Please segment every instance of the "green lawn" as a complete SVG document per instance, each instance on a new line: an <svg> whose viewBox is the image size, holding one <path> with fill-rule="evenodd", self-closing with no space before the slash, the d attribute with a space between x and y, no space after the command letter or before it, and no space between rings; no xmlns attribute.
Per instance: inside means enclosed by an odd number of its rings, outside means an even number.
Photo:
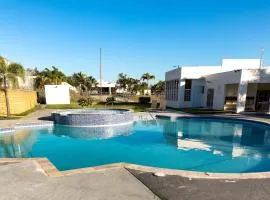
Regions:
<svg viewBox="0 0 270 200"><path fill-rule="evenodd" d="M24 112L23 113L11 115L10 117L2 116L0 116L0 120L9 120L20 119L22 117L27 115L40 109L40 106L37 106Z"/></svg>
<svg viewBox="0 0 270 200"><path fill-rule="evenodd" d="M25 116L36 111L40 109L40 106L38 105L33 108L19 114L15 114L14 116Z"/></svg>
<svg viewBox="0 0 270 200"><path fill-rule="evenodd" d="M101 102L103 103L99 103L92 106L88 106L87 108L118 108L127 109L131 109L135 112L138 112L145 111L145 109L150 107L150 104L142 104L130 102L119 102L115 103L112 105L105 105L105 103ZM72 104L56 105L47 105L46 108L49 109L78 109L83 108L76 103L70 103Z"/></svg>
<svg viewBox="0 0 270 200"><path fill-rule="evenodd" d="M231 111L217 110L212 109L196 108L180 108L178 109L172 108L169 109L183 112L191 114L219 114L228 113L232 113Z"/></svg>
<svg viewBox="0 0 270 200"><path fill-rule="evenodd" d="M0 116L0 120L10 120L19 119L22 117L14 116L7 117L5 116Z"/></svg>

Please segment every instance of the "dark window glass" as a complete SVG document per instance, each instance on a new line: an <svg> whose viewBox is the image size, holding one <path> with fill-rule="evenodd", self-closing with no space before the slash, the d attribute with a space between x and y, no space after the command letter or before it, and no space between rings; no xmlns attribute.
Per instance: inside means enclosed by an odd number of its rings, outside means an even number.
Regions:
<svg viewBox="0 0 270 200"><path fill-rule="evenodd" d="M192 84L192 80L188 79L186 79L185 82L185 88L184 97L184 101L191 101L191 92Z"/></svg>
<svg viewBox="0 0 270 200"><path fill-rule="evenodd" d="M188 79L186 79L185 82L185 89L191 89L192 84L192 80Z"/></svg>

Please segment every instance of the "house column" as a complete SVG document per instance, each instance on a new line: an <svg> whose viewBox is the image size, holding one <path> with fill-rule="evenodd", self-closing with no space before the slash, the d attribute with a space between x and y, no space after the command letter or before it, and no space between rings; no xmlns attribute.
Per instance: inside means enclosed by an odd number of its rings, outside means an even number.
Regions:
<svg viewBox="0 0 270 200"><path fill-rule="evenodd" d="M246 98L247 94L248 84L247 82L240 82L238 89L237 104L236 109L236 113L244 112L245 110Z"/></svg>
<svg viewBox="0 0 270 200"><path fill-rule="evenodd" d="M109 95L111 95L111 87L109 87Z"/></svg>
<svg viewBox="0 0 270 200"><path fill-rule="evenodd" d="M268 113L269 115L270 113L270 98L269 96L269 100L268 103L269 101Z"/></svg>

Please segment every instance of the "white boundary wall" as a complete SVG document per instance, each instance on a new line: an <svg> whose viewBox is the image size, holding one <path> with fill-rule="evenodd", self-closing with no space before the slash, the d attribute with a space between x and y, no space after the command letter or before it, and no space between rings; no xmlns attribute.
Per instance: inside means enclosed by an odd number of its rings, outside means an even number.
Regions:
<svg viewBox="0 0 270 200"><path fill-rule="evenodd" d="M46 100L46 104L70 104L70 93L69 86L67 85L45 85L45 92Z"/></svg>

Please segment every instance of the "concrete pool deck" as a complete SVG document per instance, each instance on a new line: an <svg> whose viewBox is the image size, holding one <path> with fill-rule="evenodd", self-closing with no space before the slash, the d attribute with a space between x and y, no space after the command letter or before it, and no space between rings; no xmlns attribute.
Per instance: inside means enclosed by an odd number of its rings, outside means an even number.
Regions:
<svg viewBox="0 0 270 200"><path fill-rule="evenodd" d="M270 189L270 179L215 179L193 178L176 175L167 175L163 177L154 176L152 172L142 171L128 165L127 169L123 164L116 164L98 167L70 170L57 173L50 172L49 174L41 168L39 164L33 159L13 159L16 163L8 162L4 162L0 163L0 172L1 176L0 181L0 199L36 199L40 200L55 199L100 199L104 200L109 199L146 199L159 199L182 200L213 199L224 200L228 199L241 200L263 200L269 199ZM41 159L42 162L47 159Z"/></svg>
<svg viewBox="0 0 270 200"><path fill-rule="evenodd" d="M104 200L108 199L117 200L124 200L128 199L135 200L139 200L143 199L148 200L160 199L155 195L126 169L120 168L110 169L88 173L79 174L75 174L67 176L56 177L46 176L36 165L32 160L27 160L19 163L0 165L0 172L1 176L0 181L0 199L7 200L23 199L54 200L65 199L75 200L80 199Z"/></svg>

